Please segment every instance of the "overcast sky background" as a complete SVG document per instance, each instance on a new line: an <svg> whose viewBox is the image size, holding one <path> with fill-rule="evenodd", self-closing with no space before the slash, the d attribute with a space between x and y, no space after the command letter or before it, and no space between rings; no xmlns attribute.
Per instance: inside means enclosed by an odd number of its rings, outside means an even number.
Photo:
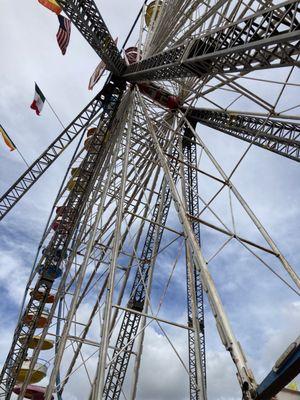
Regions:
<svg viewBox="0 0 300 400"><path fill-rule="evenodd" d="M62 56L56 42L58 23L56 16L35 1L14 3L8 0L2 0L0 6L1 65L0 70L1 93L0 100L0 121L30 164L60 132L61 128L46 103L41 117L37 117L29 107L34 95L35 80L64 123L69 123L97 92L92 93L86 90L90 76L99 61L98 57L73 26L67 56ZM262 379L288 344L299 334L299 298L250 257L244 254L238 255L233 245L225 253L220 265L212 263L211 269L236 332L245 349L258 381ZM37 247L50 209L74 146L74 143L9 214L1 224L0 233L0 288L3 300L0 305L0 362L3 362L8 351L17 317L17 312ZM299 165L295 162L253 146L234 176L234 182L287 258L299 273L299 197ZM137 398L144 400L183 398L181 381L183 372L180 367L170 367L173 357L162 353L160 344L163 339L156 330L151 328L144 348L151 350L151 358L147 358L141 375L145 390ZM215 331L212 316L207 314L207 339L209 394L211 399L235 399L240 397L229 355L223 351ZM119 36L119 45L123 41L141 5L142 1L132 0L121 2L117 0L103 1L97 3L113 37ZM228 173L248 145L221 133L217 133L207 128L198 127L198 132ZM0 141L0 189L2 194L26 168L16 152L11 153ZM268 98L281 88L263 84L256 84L256 90ZM282 105L297 104L297 89L288 90ZM244 215L240 220L241 231L257 237ZM181 335L172 337L177 347L183 349L185 343ZM71 399L76 400L80 384L74 382ZM163 382L160 378L159 369L152 366L157 364L166 373ZM252 107L242 100L236 104L236 108ZM272 77L286 75L287 71L272 72ZM299 82L299 76L296 72L293 80ZM214 96L221 102L222 93ZM203 192L208 191L203 180Z"/></svg>

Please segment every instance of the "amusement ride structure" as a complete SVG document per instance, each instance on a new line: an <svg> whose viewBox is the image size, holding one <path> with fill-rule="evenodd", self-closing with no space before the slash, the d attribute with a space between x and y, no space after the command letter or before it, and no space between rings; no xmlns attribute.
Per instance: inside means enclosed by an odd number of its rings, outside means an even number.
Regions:
<svg viewBox="0 0 300 400"><path fill-rule="evenodd" d="M222 303L217 286L210 273L210 262L216 262L227 244L235 241L266 266L264 253L280 264L285 277L280 279L299 295L300 279L233 183L230 177L220 165L197 132L197 126L206 126L249 143L246 153L251 146L257 146L297 162L300 158L300 125L297 116L277 111L277 105L293 71L299 66L300 26L300 1L292 0L280 3L269 0L160 0L145 2L123 48L119 51L94 1L90 0L56 0L59 5L106 65L109 75L102 89L44 152L0 199L0 216L1 220L76 138L81 138L68 168L49 218L27 286L22 308L0 379L0 400L16 396L35 400L68 399L68 387L78 380L87 382L86 399L138 399L140 373L143 363L147 328L154 326L160 331L184 369L189 383L185 399L201 400L207 398L205 343L205 325L203 297L207 299L222 343L231 356L243 399L270 400L300 372L300 338L296 339L270 368L270 372L261 383L256 381ZM257 70L284 70L284 79L275 83L282 88L272 104L244 85L245 79L266 81ZM172 278L179 273L186 291L185 322L173 321L171 315L159 313L172 288ZM258 243L240 235L236 229L232 205L236 201L264 242ZM224 191L228 192L232 226L214 211L214 203ZM232 100L228 107L221 107L212 100L209 108L199 107L198 101L217 91L222 96L227 93ZM172 341L169 329L186 332L186 354L179 354ZM204 238L207 232L225 239L208 259ZM213 189L209 200L204 200L199 186L200 178ZM239 98L249 105L244 112L233 110ZM136 31L136 41L126 45ZM45 386L36 385L45 378Z"/></svg>

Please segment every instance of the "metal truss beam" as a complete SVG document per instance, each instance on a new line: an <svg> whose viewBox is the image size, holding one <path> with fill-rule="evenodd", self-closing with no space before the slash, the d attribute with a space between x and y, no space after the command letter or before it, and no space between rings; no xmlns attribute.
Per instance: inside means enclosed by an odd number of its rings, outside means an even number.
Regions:
<svg viewBox="0 0 300 400"><path fill-rule="evenodd" d="M171 79L190 76L198 76L202 79L208 76L212 78L218 74L233 72L245 73L261 69L288 66L299 65L295 58L299 53L300 25L298 20L300 11L299 1L291 0L256 13L235 23L233 23L192 40L188 40L177 46L127 67L123 77L130 81L157 80Z"/></svg>
<svg viewBox="0 0 300 400"><path fill-rule="evenodd" d="M0 220L4 217L35 183L52 164L72 142L89 124L103 106L103 99L101 99L101 91L78 115L67 127L48 147L31 165L20 177L6 192L0 199Z"/></svg>
<svg viewBox="0 0 300 400"><path fill-rule="evenodd" d="M106 95L103 100L104 108L99 124L101 132L98 128L98 133L94 134L90 148L81 164L79 177L66 202L62 214L61 227L69 223L68 235L60 229L56 230L44 251L40 273L33 290L33 294L41 290L45 293L41 299L36 299L32 295L17 325L10 350L0 375L0 399L4 398L9 400L21 366L26 357L30 340L33 336L39 319L44 309L47 297L53 285L54 279L53 275L49 276L49 269L57 271L62 262L64 256L67 252L74 233L81 219L82 212L92 190L100 168L107 155L107 151L114 142L105 140L112 125L113 118L119 105L124 89L124 83L110 81L105 87ZM43 330L39 344L35 349L30 364L31 374L53 315L59 299L57 296L49 311L48 322ZM59 285L58 292L62 289L71 266L66 267ZM19 398L23 397L31 376L29 372L23 384ZM85 228L89 214L84 217L82 233ZM26 337L22 345L19 340L20 336ZM32 319L28 322L28 315L32 315Z"/></svg>
<svg viewBox="0 0 300 400"><path fill-rule="evenodd" d="M220 131L237 138L254 144L258 146L283 156L299 162L300 160L300 124L292 122L253 116L223 111L203 109L190 109L187 116L194 121L201 123L209 127Z"/></svg>
<svg viewBox="0 0 300 400"><path fill-rule="evenodd" d="M208 157L214 165L217 170L220 174L222 178L226 181L234 195L246 212L265 240L269 245L273 252L276 254L282 265L298 288L300 288L300 279L298 275L280 251L273 240L249 206L234 185L223 169L217 161L213 156L205 144L201 139L193 127L188 121L185 117L186 122L189 126L193 132L199 144L203 149Z"/></svg>
<svg viewBox="0 0 300 400"><path fill-rule="evenodd" d="M95 3L93 0L57 0L57 1L67 15L99 56L104 62L109 70L116 75L120 75L126 66L125 62L122 58L118 49Z"/></svg>
<svg viewBox="0 0 300 400"><path fill-rule="evenodd" d="M203 291L200 273L194 264L190 249L187 245L186 251L187 265L187 292L188 324L195 329L188 332L189 350L190 393L190 400L198 400L206 398L206 369L205 346L204 317ZM197 171L191 166L197 166L197 146L192 131L186 126L182 142L183 154L187 162L182 166L184 181L183 186L183 190L186 206L189 214L196 217L199 216L200 210L198 191L198 176ZM200 229L200 222L192 219L191 226L200 247L201 246Z"/></svg>

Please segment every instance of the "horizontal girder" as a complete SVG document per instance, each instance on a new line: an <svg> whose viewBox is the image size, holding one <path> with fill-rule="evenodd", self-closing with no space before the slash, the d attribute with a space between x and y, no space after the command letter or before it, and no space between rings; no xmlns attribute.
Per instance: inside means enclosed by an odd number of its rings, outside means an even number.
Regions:
<svg viewBox="0 0 300 400"><path fill-rule="evenodd" d="M177 46L127 67L123 77L130 81L157 80L171 79L190 76L197 76L204 78L208 76L213 77L217 75L232 72L240 72L244 73L262 69L295 65L299 65L295 58L299 51L300 27L298 19L300 10L298 1L294 0L285 2L254 14L235 23L230 24L222 28L210 32L192 40L188 40Z"/></svg>
<svg viewBox="0 0 300 400"><path fill-rule="evenodd" d="M94 1L92 0L57 0L57 1L67 15L92 47L105 63L107 68L116 75L120 75L125 67L125 63L121 56L119 51Z"/></svg>
<svg viewBox="0 0 300 400"><path fill-rule="evenodd" d="M242 140L253 143L258 146L299 162L300 160L300 124L287 121L281 121L267 118L252 116L229 112L204 109L189 109L188 117L193 120Z"/></svg>

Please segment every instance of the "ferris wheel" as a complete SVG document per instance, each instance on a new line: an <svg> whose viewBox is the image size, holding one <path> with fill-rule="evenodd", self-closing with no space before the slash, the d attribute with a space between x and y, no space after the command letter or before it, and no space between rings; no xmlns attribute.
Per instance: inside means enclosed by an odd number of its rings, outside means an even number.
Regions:
<svg viewBox="0 0 300 400"><path fill-rule="evenodd" d="M32 268L10 348L0 376L0 399L29 398L34 400L71 399L140 399L147 381L146 374L156 374L157 388L153 388L152 398L158 398L167 385L177 384L173 368L178 365L185 373L181 384L184 399L206 400L208 391L206 345L206 317L214 319L216 332L222 344L231 357L243 399L267 400L272 398L300 372L300 336L286 346L286 351L269 366L270 373L260 383L254 376L223 303L219 285L211 272L212 265L221 266L244 252L292 291L296 300L299 295L300 278L231 179L249 152L256 146L298 163L300 159L300 123L293 100L282 109L282 98L289 87L298 87L291 79L299 66L300 25L300 1L291 0L280 3L269 0L228 1L222 0L157 0L144 3L124 44L119 50L93 0L56 0L64 12L103 61L109 73L103 88L0 199L0 216L1 220L75 139L79 140L57 195ZM247 144L230 173L225 170L199 132L203 127L223 133ZM255 233L251 238L240 233L239 214ZM155 331L160 339L158 348L152 348L148 339ZM271 88L266 100L260 85Z"/></svg>

